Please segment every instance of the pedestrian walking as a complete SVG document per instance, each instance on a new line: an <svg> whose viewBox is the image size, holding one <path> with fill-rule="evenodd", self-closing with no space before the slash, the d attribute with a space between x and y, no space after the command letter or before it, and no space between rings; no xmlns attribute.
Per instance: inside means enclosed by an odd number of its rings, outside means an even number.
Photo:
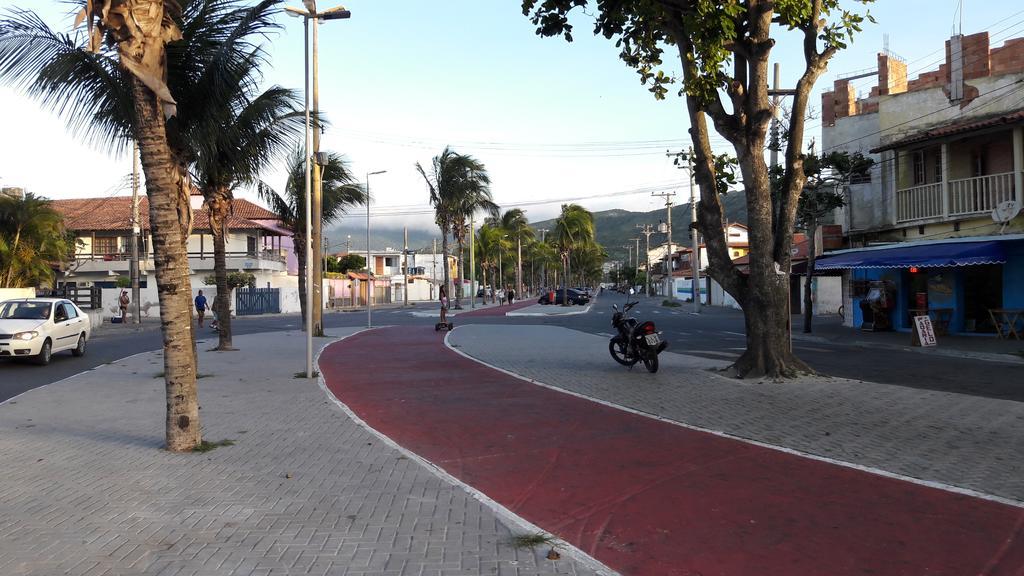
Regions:
<svg viewBox="0 0 1024 576"><path fill-rule="evenodd" d="M509 305L514 304L516 300L517 294L514 288L510 288L509 293Z"/></svg>
<svg viewBox="0 0 1024 576"><path fill-rule="evenodd" d="M122 290L118 300L119 307L121 320L124 323L127 319L128 310L130 302L130 299L126 290Z"/></svg>
<svg viewBox="0 0 1024 576"><path fill-rule="evenodd" d="M449 302L446 289L443 285L439 289L440 315L440 324L447 324L447 311L449 306Z"/></svg>
<svg viewBox="0 0 1024 576"><path fill-rule="evenodd" d="M199 290L194 302L195 307L198 319L198 326L202 328L204 320L205 313L208 308L207 298L204 295L202 290Z"/></svg>

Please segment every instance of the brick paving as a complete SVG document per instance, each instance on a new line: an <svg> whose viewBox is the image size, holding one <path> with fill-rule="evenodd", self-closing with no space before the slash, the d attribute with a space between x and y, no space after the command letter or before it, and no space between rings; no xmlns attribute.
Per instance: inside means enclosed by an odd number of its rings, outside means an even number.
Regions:
<svg viewBox="0 0 1024 576"><path fill-rule="evenodd" d="M712 373L707 369L724 363L669 352L661 355L661 370L652 376L640 367L631 371L613 362L607 351L607 338L552 326L494 326L474 325L457 328L448 339L458 350L525 377L583 395L691 425L859 465L972 490L1013 501L1024 502L1024 403L834 378L810 378L780 383L735 380Z"/></svg>
<svg viewBox="0 0 1024 576"><path fill-rule="evenodd" d="M486 505L384 442L340 411L315 382L294 378L302 363L304 340L298 332L234 337L238 353L201 352L199 385L205 439L232 439L238 443L203 454L178 455L163 451L164 394L159 353L138 355L22 395L0 406L0 565L1 575L251 575L286 574L416 576L597 574L565 555L558 562L544 559L547 548L524 549L513 546L512 537L526 530L506 524Z"/></svg>

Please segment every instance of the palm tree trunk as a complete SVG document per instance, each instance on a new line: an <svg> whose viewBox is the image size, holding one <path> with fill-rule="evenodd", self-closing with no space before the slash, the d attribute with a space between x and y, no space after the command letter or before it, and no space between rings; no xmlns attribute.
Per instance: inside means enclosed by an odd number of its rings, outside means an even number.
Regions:
<svg viewBox="0 0 1024 576"><path fill-rule="evenodd" d="M137 123L137 133L143 170L146 178L155 266L164 344L164 368L166 395L166 441L168 450L176 452L190 451L201 443L201 435L196 377L196 360L191 328L191 289L188 260L178 213L179 190L176 181L176 167L167 140L162 107L154 94L137 79L133 77L132 86Z"/></svg>
<svg viewBox="0 0 1024 576"><path fill-rule="evenodd" d="M451 280L447 257L449 252L448 234L447 230L442 230L442 249L443 271L443 277L446 294L451 291ZM452 295L448 294L450 300Z"/></svg>
<svg viewBox="0 0 1024 576"><path fill-rule="evenodd" d="M298 264L298 280L302 331L305 331L307 310L306 307L306 276L305 247L303 238L301 234L293 234L293 245ZM369 275L369 264L367 270ZM371 296L368 291L368 298Z"/></svg>
<svg viewBox="0 0 1024 576"><path fill-rule="evenodd" d="M222 351L232 350L232 339L230 309L230 299L231 293L228 283L226 264L226 233L227 219L230 207L230 199L225 190L217 190L212 193L208 202L208 211L212 236L214 243L214 257L216 288L217 295L214 301L214 306L217 317L219 340L217 350Z"/></svg>
<svg viewBox="0 0 1024 576"><path fill-rule="evenodd" d="M462 309L461 303L465 272L464 260L463 256L464 250L463 241L459 240L457 243L458 247L458 283L455 289L455 294L454 309Z"/></svg>

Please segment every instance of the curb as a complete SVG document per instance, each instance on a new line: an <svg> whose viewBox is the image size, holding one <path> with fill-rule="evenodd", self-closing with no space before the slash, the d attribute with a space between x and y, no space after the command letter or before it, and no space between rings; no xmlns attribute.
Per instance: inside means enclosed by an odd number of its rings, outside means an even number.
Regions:
<svg viewBox="0 0 1024 576"><path fill-rule="evenodd" d="M505 316L512 317L549 317L568 316L585 314L589 312L593 304L589 302L583 309L551 314L545 313L521 312L513 311L505 313Z"/></svg>
<svg viewBox="0 0 1024 576"><path fill-rule="evenodd" d="M1019 358L1011 354L964 351L939 347L929 348L857 340L853 341L835 340L821 336L793 334L793 340L852 347L867 348L878 348L954 358L979 360L1019 365L1024 365L1024 357Z"/></svg>

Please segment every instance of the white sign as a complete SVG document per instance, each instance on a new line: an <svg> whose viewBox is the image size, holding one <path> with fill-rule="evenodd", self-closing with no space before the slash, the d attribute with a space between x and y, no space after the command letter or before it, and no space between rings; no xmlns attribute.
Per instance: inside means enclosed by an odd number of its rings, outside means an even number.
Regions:
<svg viewBox="0 0 1024 576"><path fill-rule="evenodd" d="M926 315L914 316L915 329L921 346L924 347L936 346L937 342L932 323L930 317Z"/></svg>

